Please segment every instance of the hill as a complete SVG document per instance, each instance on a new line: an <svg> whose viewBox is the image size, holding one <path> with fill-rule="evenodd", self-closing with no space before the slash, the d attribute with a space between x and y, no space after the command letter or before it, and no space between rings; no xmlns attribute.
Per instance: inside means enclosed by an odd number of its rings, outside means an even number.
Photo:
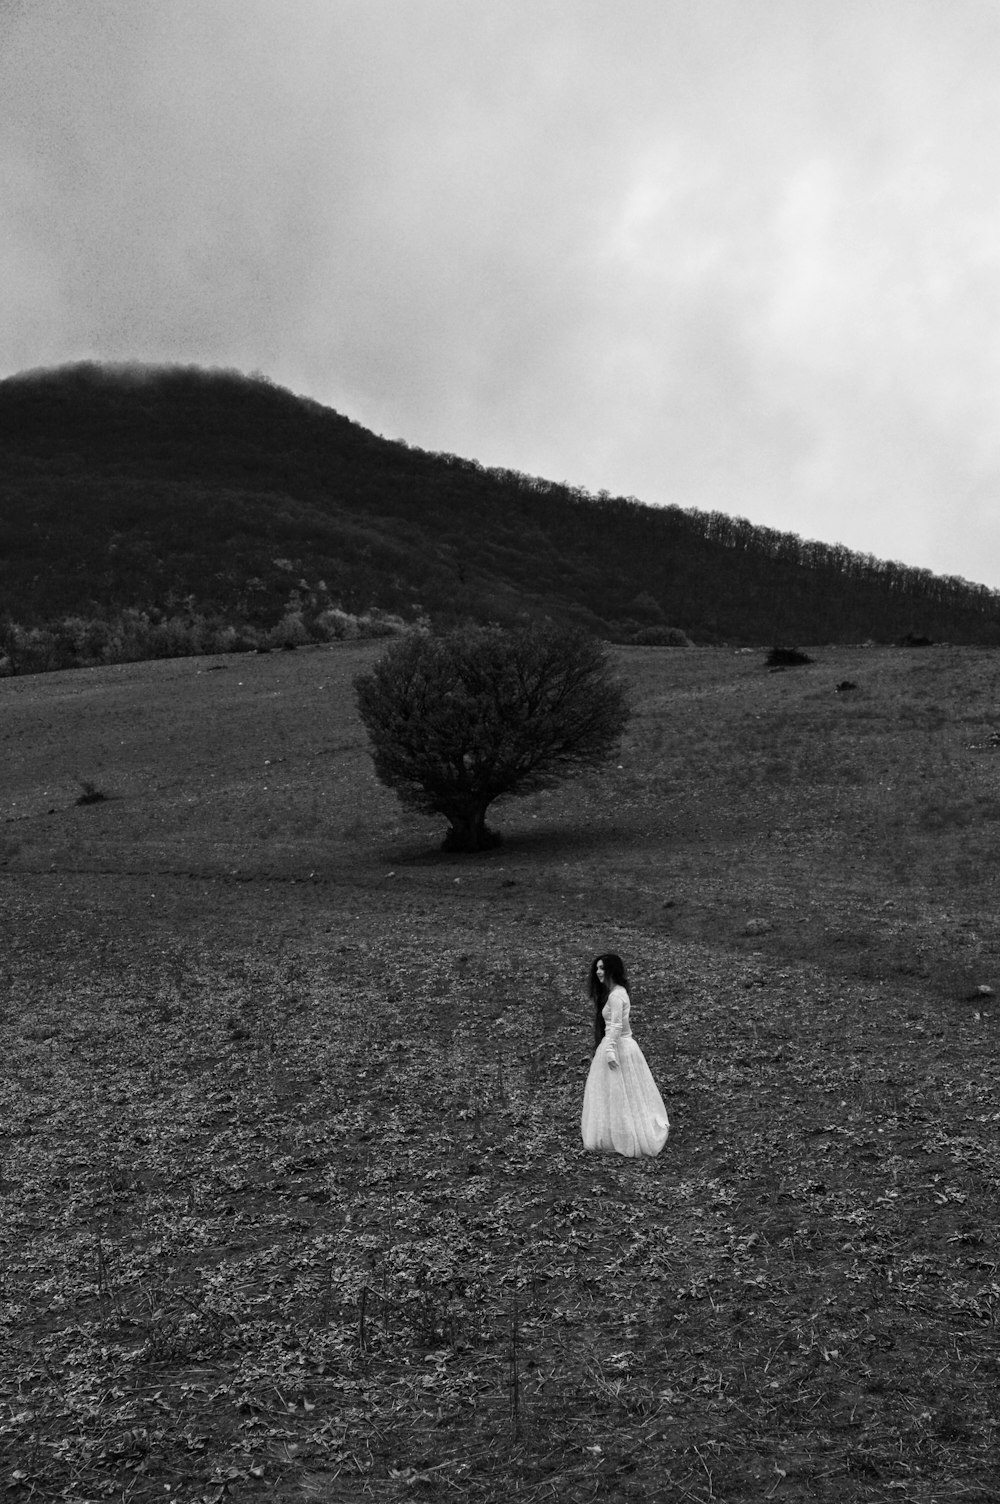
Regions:
<svg viewBox="0 0 1000 1504"><path fill-rule="evenodd" d="M374 606L407 619L423 614L444 625L467 619L509 621L525 613L550 615L623 642L677 627L698 643L893 641L907 634L962 643L1000 643L1000 592L764 528L741 519L611 497L383 439L337 413L258 378L192 368L104 367L86 364L10 377L0 384L0 617L28 631L75 619L60 639L70 662L88 657L86 624L142 614L153 622L201 622L206 647L239 646L233 631L259 632L291 618L304 638L336 635L337 619L316 625L333 606L355 614ZM94 628L89 655L114 656L106 637ZM178 626L175 648L192 650Z"/></svg>

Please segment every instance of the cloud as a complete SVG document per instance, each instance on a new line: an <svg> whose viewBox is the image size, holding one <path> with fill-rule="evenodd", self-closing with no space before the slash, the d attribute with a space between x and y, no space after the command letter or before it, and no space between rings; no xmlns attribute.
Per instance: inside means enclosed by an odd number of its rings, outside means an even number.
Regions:
<svg viewBox="0 0 1000 1504"><path fill-rule="evenodd" d="M1000 470L1000 348L992 335L1000 309L997 36L993 7L974 0L804 6L797 0L627 0L510 0L503 6L471 7L463 0L171 0L36 0L0 10L0 308L7 370L87 356L184 360L259 369L395 437L653 501L703 506L1000 586L1000 524L990 505Z"/></svg>

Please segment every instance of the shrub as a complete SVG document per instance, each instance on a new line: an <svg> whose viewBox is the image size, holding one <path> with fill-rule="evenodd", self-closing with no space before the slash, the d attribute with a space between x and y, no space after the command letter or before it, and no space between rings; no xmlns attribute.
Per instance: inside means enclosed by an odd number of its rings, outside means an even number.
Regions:
<svg viewBox="0 0 1000 1504"><path fill-rule="evenodd" d="M400 635L408 630L407 624L400 616L371 607L361 615L351 614L339 607L331 606L319 613L314 621L314 634L322 640L355 640L361 638L379 638Z"/></svg>
<svg viewBox="0 0 1000 1504"><path fill-rule="evenodd" d="M815 661L808 655L796 648L775 646L770 651L765 663L769 667L791 667L805 665Z"/></svg>
<svg viewBox="0 0 1000 1504"><path fill-rule="evenodd" d="M360 632L357 617L338 607L330 607L320 613L315 620L315 628L323 640L353 640L360 636Z"/></svg>
<svg viewBox="0 0 1000 1504"><path fill-rule="evenodd" d="M934 645L933 639L927 635L910 632L899 639L897 645L903 647L928 647Z"/></svg>
<svg viewBox="0 0 1000 1504"><path fill-rule="evenodd" d="M398 615L372 607L358 619L361 635L368 638L380 638L400 635L408 630L406 622Z"/></svg>
<svg viewBox="0 0 1000 1504"><path fill-rule="evenodd" d="M449 850L474 852L497 842L485 822L486 810L498 797L537 790L605 760L616 748L629 713L623 684L612 675L603 647L596 639L572 630L545 625L511 629L475 627L440 636L414 631L393 644L371 671L354 679L360 714L370 738L376 775L409 808L444 815L450 825L443 846Z"/></svg>
<svg viewBox="0 0 1000 1504"><path fill-rule="evenodd" d="M273 648L297 647L309 642L309 635L301 611L294 610L286 613L267 635L267 644Z"/></svg>
<svg viewBox="0 0 1000 1504"><path fill-rule="evenodd" d="M86 806L106 801L107 796L91 781L79 779L82 791L75 802L79 806Z"/></svg>
<svg viewBox="0 0 1000 1504"><path fill-rule="evenodd" d="M676 627L660 626L651 626L639 630L633 634L633 644L647 646L680 647L684 648L693 647L693 642L682 629Z"/></svg>

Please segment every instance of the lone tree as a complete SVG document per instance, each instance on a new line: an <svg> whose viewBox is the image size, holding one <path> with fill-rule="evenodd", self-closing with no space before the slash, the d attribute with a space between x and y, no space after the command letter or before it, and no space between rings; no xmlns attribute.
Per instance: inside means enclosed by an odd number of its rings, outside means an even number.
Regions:
<svg viewBox="0 0 1000 1504"><path fill-rule="evenodd" d="M581 632L538 624L510 630L494 627L464 629L440 636L416 632L396 641L372 669L354 680L360 714L371 740L376 775L408 808L445 815L450 825L442 846L444 850L474 852L496 844L499 839L485 824L486 810L500 796L533 792L606 760L616 749L629 713L624 684L613 675L602 644Z"/></svg>

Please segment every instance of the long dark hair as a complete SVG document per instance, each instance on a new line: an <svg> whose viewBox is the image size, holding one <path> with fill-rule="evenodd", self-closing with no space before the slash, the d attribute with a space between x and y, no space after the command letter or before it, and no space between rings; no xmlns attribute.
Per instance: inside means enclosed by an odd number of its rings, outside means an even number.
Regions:
<svg viewBox="0 0 1000 1504"><path fill-rule="evenodd" d="M605 1033L605 1025L602 1010L611 989L611 985L619 985L627 990L628 983L623 962L616 953L604 953L594 958L590 969L588 991L594 1006L594 1034L595 1048L600 1045ZM599 962L604 966L605 982L601 983L597 977L597 967Z"/></svg>

